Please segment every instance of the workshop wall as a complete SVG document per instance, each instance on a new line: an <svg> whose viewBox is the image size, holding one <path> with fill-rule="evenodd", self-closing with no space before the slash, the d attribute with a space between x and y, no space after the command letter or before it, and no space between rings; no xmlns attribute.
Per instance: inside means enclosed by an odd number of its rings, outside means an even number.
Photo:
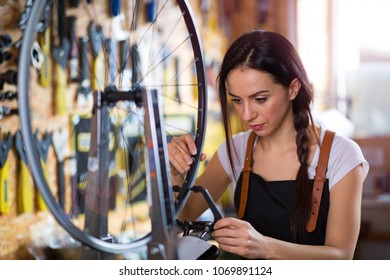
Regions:
<svg viewBox="0 0 390 280"><path fill-rule="evenodd" d="M8 183L10 190L8 194L9 207L0 206L0 259L30 259L39 256L32 251L31 241L32 226L52 218L50 214L46 209L40 207L38 202L39 194L37 188L33 186L33 211L23 211L18 203L18 189L21 182L20 175L20 157L17 151L16 136L20 131L20 123L18 115L18 102L16 96L17 88L15 84L18 70L18 54L21 41L23 37L23 27L21 26L25 13L32 1L0 1L0 19L1 53L4 58L0 62L0 72L2 81L0 91L1 95L0 102L0 117L1 141L4 146L9 134L12 138L10 149L6 155L2 153L7 162ZM38 71L30 71L31 90L34 94L30 98L31 112L39 112L39 118L35 117L37 123L33 124L41 138L46 133L51 133L64 127L69 127L70 114L61 115L57 114L55 106L54 90L56 78L54 71L50 67L49 74L51 81L46 87L39 84ZM67 8L67 16L76 16L76 27L78 37L87 35L87 28L90 17L83 16L82 9ZM50 186L54 188L57 184L56 165L56 158L53 148L49 146L48 156L46 165ZM74 106L78 84L68 81L66 88L66 102L70 107ZM108 1L95 1L95 13L105 14L101 10L107 9ZM33 184L31 175L23 180L23 185ZM70 180L69 164L65 166L65 172L66 180ZM70 190L68 189L65 197L70 198ZM69 208L71 199L66 199ZM107 20L103 19L102 25Z"/></svg>

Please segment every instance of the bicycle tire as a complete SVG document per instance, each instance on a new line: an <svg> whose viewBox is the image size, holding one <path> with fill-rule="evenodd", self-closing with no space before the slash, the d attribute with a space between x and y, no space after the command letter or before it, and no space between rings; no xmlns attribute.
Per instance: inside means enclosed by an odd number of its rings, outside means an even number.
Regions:
<svg viewBox="0 0 390 280"><path fill-rule="evenodd" d="M31 101L34 97L30 87L31 75L31 71L36 71L31 69L31 57L30 52L37 35L37 26L42 19L46 6L52 3L53 7L58 7L57 1L35 1L24 32L19 58L18 85L18 90L19 110L22 134L28 160L32 174L41 195L46 203L49 210L61 226L73 237L85 245L99 251L114 254L125 254L147 244L151 239L151 235L149 234L126 243L110 243L87 233L74 224L69 213L67 213L59 203L52 190L42 168L40 157L36 148L33 133L36 129L36 123L35 115L38 114L31 105ZM207 96L206 81L201 42L193 18L191 10L186 0L182 1L177 1L180 11L182 19L188 32L188 36L186 44L190 43L193 59L194 60L191 64L196 77L196 82L192 85L184 84L183 87L191 87L197 91L196 118L193 133L198 151L202 151L203 147L205 130L207 107ZM175 202L177 209L177 214L185 203L189 192L189 188L193 185L198 169L201 153L199 152L195 157L194 162L185 179L180 199ZM152 26L158 22L156 17L148 26L149 30L155 28ZM129 27L129 33L135 30L134 24ZM155 15L159 15L162 10L157 10ZM72 107L67 109L72 112ZM171 3L168 0L163 3ZM164 61L168 58L164 56ZM149 75L149 70L145 74ZM181 85L175 85L176 88Z"/></svg>

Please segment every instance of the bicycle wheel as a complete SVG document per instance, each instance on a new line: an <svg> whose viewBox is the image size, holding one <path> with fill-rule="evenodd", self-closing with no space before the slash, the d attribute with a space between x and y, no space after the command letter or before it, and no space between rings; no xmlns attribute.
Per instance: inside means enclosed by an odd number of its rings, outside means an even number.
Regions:
<svg viewBox="0 0 390 280"><path fill-rule="evenodd" d="M205 132L207 97L204 66L201 45L188 2L183 0L145 1L134 0L120 1L81 1L78 7L65 7L64 1L34 1L24 33L19 59L18 93L22 135L28 160L34 180L48 208L61 226L80 242L98 251L114 254L125 254L151 241L151 225L147 218L151 211L165 211L150 205L147 178L151 168L145 160L145 110L141 94L150 91L159 91L162 105L165 134L168 138L174 135L188 133L193 135L199 152L195 157L191 170L187 174L178 198L174 203L174 219L184 204L197 173ZM38 148L42 131L49 131L54 146L43 157ZM87 196L97 190L89 191L92 185L98 185L99 193L91 198ZM98 212L92 223L87 216L89 212ZM59 171L57 176L54 165L44 165L55 161ZM92 155L100 155L97 165ZM74 60L78 58L78 67L74 68ZM96 226L100 228L96 231L90 229ZM93 168L95 179L91 179ZM139 223L131 224L137 218ZM141 226L139 220L145 218ZM143 228L137 232L136 227Z"/></svg>

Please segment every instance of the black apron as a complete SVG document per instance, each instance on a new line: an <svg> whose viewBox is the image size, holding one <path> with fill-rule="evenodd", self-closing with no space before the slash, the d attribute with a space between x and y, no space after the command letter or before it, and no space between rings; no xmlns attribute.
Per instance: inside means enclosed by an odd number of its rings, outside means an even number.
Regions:
<svg viewBox="0 0 390 280"><path fill-rule="evenodd" d="M326 228L329 206L329 184L327 179L324 185L316 229L310 233L305 230L303 235L298 236L295 241L292 234L290 222L292 202L293 181L266 181L256 173L250 172L247 202L244 215L242 219L249 222L258 232L266 236L294 243L310 245L325 245ZM237 211L239 206L242 181L242 172L237 183L234 198L235 207ZM313 184L314 180L310 180L310 183Z"/></svg>

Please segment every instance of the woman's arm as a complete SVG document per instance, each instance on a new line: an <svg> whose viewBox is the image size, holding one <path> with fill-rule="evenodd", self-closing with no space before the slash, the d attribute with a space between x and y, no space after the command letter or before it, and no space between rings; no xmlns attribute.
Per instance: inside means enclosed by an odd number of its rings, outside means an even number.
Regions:
<svg viewBox="0 0 390 280"><path fill-rule="evenodd" d="M171 167L171 177L173 184L181 185L186 172L189 170L190 164L192 164L192 155L195 155L197 151L191 135L186 135L179 137L175 137L168 145L169 156ZM214 201L218 200L226 189L230 182L230 180L219 160L217 153L215 153L207 164L202 174L195 180L195 185L204 187L208 190ZM198 218L208 207L208 206L203 196L199 193L191 193L180 216L181 219L194 220ZM202 155L201 160L207 159L205 155Z"/></svg>
<svg viewBox="0 0 390 280"><path fill-rule="evenodd" d="M203 172L197 179L195 182L195 185L201 186L207 189L212 197L214 201L218 201L219 199L227 188L230 182L230 180L219 160L217 153L215 153L207 164ZM201 194L197 193L191 193L191 194L186 205L186 217L191 220L198 218L208 207L207 203Z"/></svg>
<svg viewBox="0 0 390 280"><path fill-rule="evenodd" d="M330 196L330 206L328 216L326 239L324 246L301 245L287 242L264 236L260 233L254 230L252 226L248 223L234 218L226 218L217 222L214 227L215 230L213 234L221 249L247 258L278 259L352 259L358 238L360 227L361 201L363 183L364 179L363 169L360 164L350 172L331 189Z"/></svg>

